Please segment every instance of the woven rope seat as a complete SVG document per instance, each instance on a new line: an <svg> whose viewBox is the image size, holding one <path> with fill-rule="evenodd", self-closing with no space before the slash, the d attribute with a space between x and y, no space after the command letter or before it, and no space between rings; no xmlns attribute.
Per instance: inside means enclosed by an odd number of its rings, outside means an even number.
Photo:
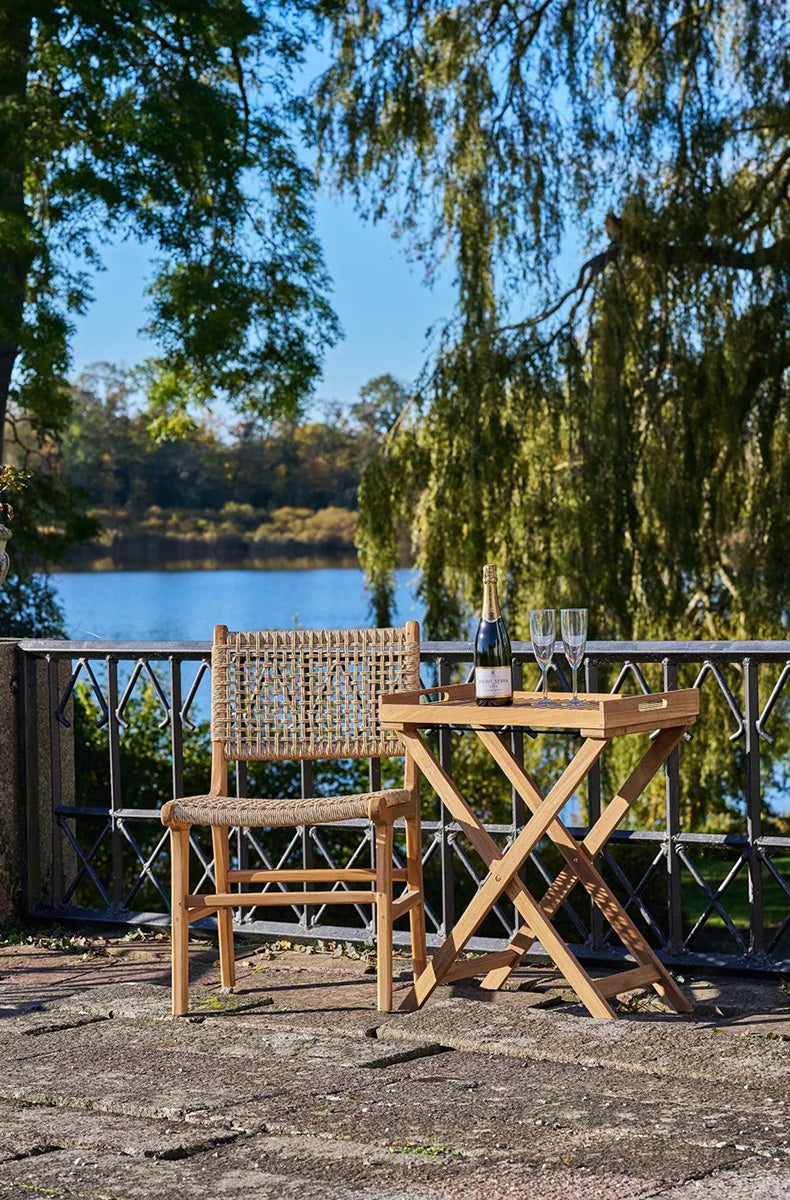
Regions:
<svg viewBox="0 0 790 1200"><path fill-rule="evenodd" d="M250 799L208 795L185 798L168 803L167 822L235 827L277 827L339 821L356 818L367 818L383 808L408 805L411 796L405 790L390 789L381 791L340 796L291 799Z"/></svg>

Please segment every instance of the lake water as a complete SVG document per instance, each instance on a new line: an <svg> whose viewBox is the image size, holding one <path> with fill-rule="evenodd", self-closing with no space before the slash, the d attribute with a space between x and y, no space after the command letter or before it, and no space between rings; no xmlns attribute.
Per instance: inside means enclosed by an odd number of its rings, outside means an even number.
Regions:
<svg viewBox="0 0 790 1200"><path fill-rule="evenodd" d="M305 628L323 629L364 627L372 623L362 572L356 568L334 568L281 571L234 570L165 572L156 571L59 574L51 577L65 615L67 636L73 639L170 640L211 640L215 623L223 623L234 629L287 629L298 625ZM409 619L421 620L422 608L415 596L416 575L410 570L397 571L394 624L402 624Z"/></svg>

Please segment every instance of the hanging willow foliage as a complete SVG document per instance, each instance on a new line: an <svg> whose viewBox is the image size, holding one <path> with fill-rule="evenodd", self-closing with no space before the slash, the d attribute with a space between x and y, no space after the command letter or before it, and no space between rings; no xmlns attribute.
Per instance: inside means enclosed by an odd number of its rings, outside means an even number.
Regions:
<svg viewBox="0 0 790 1200"><path fill-rule="evenodd" d="M530 605L587 603L593 637L776 636L787 627L790 527L790 338L790 64L785 7L744 0L523 3L358 3L323 6L334 37L334 61L317 88L317 132L324 165L374 218L390 213L431 272L444 254L455 256L459 305L404 414L384 439L361 490L360 551L380 620L386 619L401 528L409 528L420 573L429 635L453 635L477 602L480 564L495 561L504 579L512 634L525 638Z"/></svg>

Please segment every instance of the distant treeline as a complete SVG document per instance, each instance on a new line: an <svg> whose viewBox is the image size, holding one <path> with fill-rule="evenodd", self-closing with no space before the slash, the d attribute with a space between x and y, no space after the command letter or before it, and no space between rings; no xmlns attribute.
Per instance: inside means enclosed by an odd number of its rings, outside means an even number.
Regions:
<svg viewBox="0 0 790 1200"><path fill-rule="evenodd" d="M134 409L124 375L108 370L83 378L74 389L74 413L62 447L60 466L69 484L81 491L91 512L99 519L103 530L97 541L72 548L65 565L102 568L223 563L257 565L320 558L346 562L356 560L353 542L359 477L382 433L405 400L403 390L388 375L365 386L347 415L337 412L325 420L274 424L263 429L247 421L222 434L206 422L198 425L184 438L161 441L151 436L147 415Z"/></svg>

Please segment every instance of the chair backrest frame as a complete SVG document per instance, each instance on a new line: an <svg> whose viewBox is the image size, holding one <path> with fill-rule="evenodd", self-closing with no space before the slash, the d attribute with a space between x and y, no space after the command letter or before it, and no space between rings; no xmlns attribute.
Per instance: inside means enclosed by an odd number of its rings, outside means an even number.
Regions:
<svg viewBox="0 0 790 1200"><path fill-rule="evenodd" d="M212 690L211 733L214 756L214 784L221 787L222 761L375 757L404 754L396 734L380 728L378 697L381 693L419 688L419 623L411 621L401 628L318 631L272 631L230 632L224 624L215 627L212 654Z"/></svg>

